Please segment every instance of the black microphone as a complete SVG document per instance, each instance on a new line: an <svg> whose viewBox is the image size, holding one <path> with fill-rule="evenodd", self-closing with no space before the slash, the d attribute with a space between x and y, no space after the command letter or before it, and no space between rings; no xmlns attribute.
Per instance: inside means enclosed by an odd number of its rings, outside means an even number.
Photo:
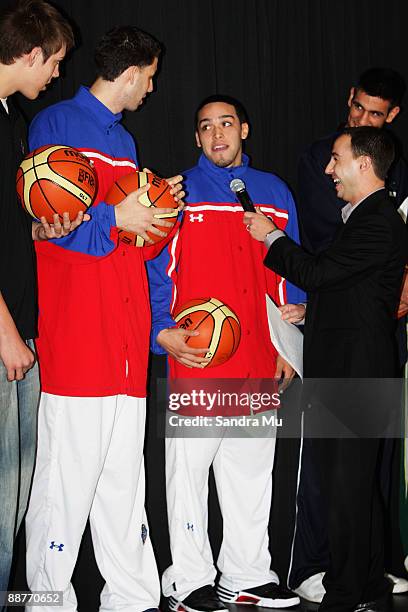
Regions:
<svg viewBox="0 0 408 612"><path fill-rule="evenodd" d="M230 189L235 194L245 212L256 212L253 202L246 189L245 183L241 179L233 179L230 183Z"/></svg>

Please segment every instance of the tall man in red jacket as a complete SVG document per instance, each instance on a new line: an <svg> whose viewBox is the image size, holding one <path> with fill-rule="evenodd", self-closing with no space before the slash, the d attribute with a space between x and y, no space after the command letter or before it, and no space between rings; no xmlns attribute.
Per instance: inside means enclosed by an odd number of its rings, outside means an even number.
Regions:
<svg viewBox="0 0 408 612"><path fill-rule="evenodd" d="M30 147L59 143L77 147L92 160L98 173L99 187L96 203L90 210L91 219L70 237L37 249L40 309L38 350L42 367L42 393L39 415L39 448L27 521L27 566L28 584L32 590L55 590L63 592L63 612L76 612L77 604L71 580L84 528L89 514L97 564L106 581L101 597L101 610L136 612L157 607L160 593L158 577L144 507L144 474L143 451L150 321L149 297L144 258L155 256L157 247L136 248L118 240L118 227L133 231L148 240L147 230L164 235L153 227L154 210L145 207L136 200L148 187L130 194L115 207L106 205L103 197L115 179L138 168L134 140L120 123L123 110L136 110L152 90L161 46L152 36L131 26L113 28L100 40L95 55L98 76L91 88L81 87L74 98L59 103L41 112L30 127Z"/></svg>

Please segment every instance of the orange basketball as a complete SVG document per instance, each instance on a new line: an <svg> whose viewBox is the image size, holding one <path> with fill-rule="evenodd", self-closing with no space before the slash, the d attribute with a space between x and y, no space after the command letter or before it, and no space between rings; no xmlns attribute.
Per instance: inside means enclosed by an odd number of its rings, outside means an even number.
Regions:
<svg viewBox="0 0 408 612"><path fill-rule="evenodd" d="M239 345L241 333L239 320L236 314L222 302L215 298L201 298L188 301L176 310L173 315L178 327L191 331L196 330L200 332L199 336L192 336L187 338L186 343L193 348L210 347L205 357L212 359L206 367L214 367L222 364L232 357Z"/></svg>
<svg viewBox="0 0 408 612"><path fill-rule="evenodd" d="M165 214L157 215L158 218L163 219L172 223L171 227L160 226L158 222L153 225L167 234L171 232L176 221L178 213L177 210L178 204L170 193L171 188L165 180L152 173L140 172L134 172L124 176L115 181L105 196L104 201L109 204L115 205L122 201L126 195L149 183L150 187L148 191L139 198L140 202L147 207L153 206L159 208L174 208L174 212L170 214ZM145 239L132 232L123 230L119 230L119 240L128 244L139 247L145 246ZM148 236L156 243L164 238L147 231ZM148 242L146 246L151 245Z"/></svg>
<svg viewBox="0 0 408 612"><path fill-rule="evenodd" d="M19 166L16 179L16 188L21 204L29 214L37 220L43 216L52 224L54 214L58 213L62 221L62 212L68 212L71 220L75 219L79 211L86 211L93 202L97 189L97 178L95 170L87 157L74 148L60 145L40 147L27 155Z"/></svg>

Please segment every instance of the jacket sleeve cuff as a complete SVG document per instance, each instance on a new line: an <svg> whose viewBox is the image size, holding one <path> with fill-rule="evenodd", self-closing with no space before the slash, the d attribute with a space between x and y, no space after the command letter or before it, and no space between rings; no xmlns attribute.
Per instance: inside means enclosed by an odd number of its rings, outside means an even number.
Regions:
<svg viewBox="0 0 408 612"><path fill-rule="evenodd" d="M164 329L169 328L175 327L176 325L175 321L174 321L169 314L165 321L164 319L152 325L152 328L150 342L150 346L151 350L154 354L163 355L167 354L165 350L158 344L157 339L158 334Z"/></svg>
<svg viewBox="0 0 408 612"><path fill-rule="evenodd" d="M287 235L281 230L277 229L266 235L264 242L265 246L269 249L272 244L279 238L281 237L285 237Z"/></svg>

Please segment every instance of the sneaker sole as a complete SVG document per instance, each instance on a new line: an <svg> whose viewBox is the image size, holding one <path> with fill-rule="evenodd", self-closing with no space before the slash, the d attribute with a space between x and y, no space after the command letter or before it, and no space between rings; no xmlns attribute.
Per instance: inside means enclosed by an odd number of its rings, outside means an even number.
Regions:
<svg viewBox="0 0 408 612"><path fill-rule="evenodd" d="M239 594L227 599L219 593L218 594L222 602L243 605L252 605L269 608L288 608L300 604L300 597L293 597L289 599L271 599L258 597L250 593L244 591L240 591Z"/></svg>
<svg viewBox="0 0 408 612"><path fill-rule="evenodd" d="M210 612L210 611L206 611L188 606L181 602L180 601L176 601L176 602L169 603L169 610L170 610L174 612ZM227 608L217 608L219 609L215 609L211 610L211 612L229 612Z"/></svg>

